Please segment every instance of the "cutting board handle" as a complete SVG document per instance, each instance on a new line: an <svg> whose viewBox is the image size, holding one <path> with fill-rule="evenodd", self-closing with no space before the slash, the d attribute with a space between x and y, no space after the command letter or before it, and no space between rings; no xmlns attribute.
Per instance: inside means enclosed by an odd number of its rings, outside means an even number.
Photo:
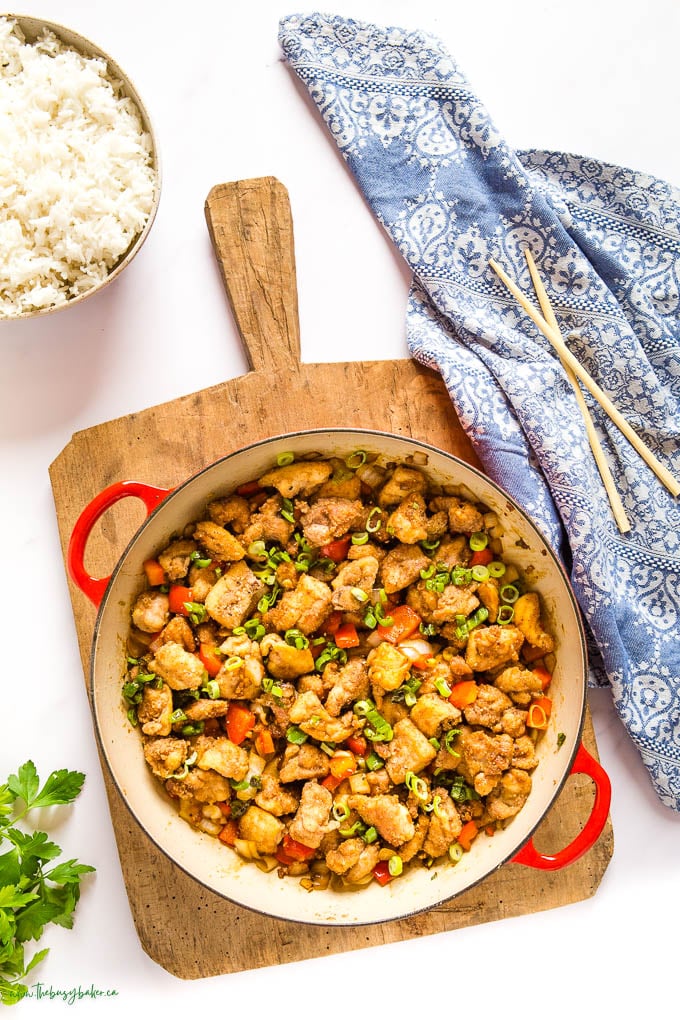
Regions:
<svg viewBox="0 0 680 1020"><path fill-rule="evenodd" d="M206 221L229 300L251 369L258 371L290 370L300 365L300 336L292 217L287 189L275 177L264 177L215 185L205 201Z"/></svg>

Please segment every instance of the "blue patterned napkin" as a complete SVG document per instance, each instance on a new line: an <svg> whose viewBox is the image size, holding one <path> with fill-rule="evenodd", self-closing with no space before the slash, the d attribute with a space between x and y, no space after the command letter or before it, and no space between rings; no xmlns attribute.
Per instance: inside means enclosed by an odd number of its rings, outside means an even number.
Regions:
<svg viewBox="0 0 680 1020"><path fill-rule="evenodd" d="M610 684L617 710L641 755L662 803L680 811L680 507L586 392L585 396L633 530L622 536L616 527L570 384L550 346L487 266L493 256L536 303L522 249L530 246L570 348L663 463L680 476L680 192L651 176L564 153L511 150L440 41L424 34L311 13L281 21L280 40L286 60L307 87L377 217L415 273L407 307L407 340L412 356L441 373L459 417L489 475L521 503L563 559L590 630L591 684Z"/></svg>

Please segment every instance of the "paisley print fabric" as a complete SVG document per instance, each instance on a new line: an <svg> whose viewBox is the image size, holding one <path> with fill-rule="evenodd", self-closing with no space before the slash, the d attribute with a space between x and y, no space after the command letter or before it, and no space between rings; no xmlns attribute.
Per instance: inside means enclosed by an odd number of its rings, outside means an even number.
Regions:
<svg viewBox="0 0 680 1020"><path fill-rule="evenodd" d="M616 527L570 384L552 350L487 265L494 257L533 299L523 248L531 247L569 347L665 465L680 476L680 193L660 179L576 155L532 150L516 151L509 146L439 40L419 32L381 27L337 17L312 14L283 18L279 33L284 56L309 91L374 212L414 272L407 310L407 339L412 356L441 373L459 417L490 476L523 505L566 564L590 633L591 684L609 684L621 719L638 748L661 802L680 811L680 507L591 398L584 393L633 529L623 536Z"/></svg>

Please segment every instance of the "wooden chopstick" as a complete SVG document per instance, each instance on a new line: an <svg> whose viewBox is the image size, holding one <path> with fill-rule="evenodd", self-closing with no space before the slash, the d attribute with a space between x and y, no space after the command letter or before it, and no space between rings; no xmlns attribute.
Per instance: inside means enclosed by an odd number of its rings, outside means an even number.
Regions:
<svg viewBox="0 0 680 1020"><path fill-rule="evenodd" d="M680 495L680 482L658 460L646 444L634 431L609 398L591 377L567 347L559 331L554 329L533 306L521 291L494 260L490 260L489 264L545 337L551 342L564 364L568 366L589 391L610 418L668 490L675 496Z"/></svg>
<svg viewBox="0 0 680 1020"><path fill-rule="evenodd" d="M616 523L621 533L627 533L631 527L603 450L596 432L593 420L582 393L576 376L560 356L563 368L573 388L576 399L583 418L591 449L604 485ZM525 255L534 286L544 318L551 328L561 333L555 314L543 282L540 277L530 249L526 248Z"/></svg>

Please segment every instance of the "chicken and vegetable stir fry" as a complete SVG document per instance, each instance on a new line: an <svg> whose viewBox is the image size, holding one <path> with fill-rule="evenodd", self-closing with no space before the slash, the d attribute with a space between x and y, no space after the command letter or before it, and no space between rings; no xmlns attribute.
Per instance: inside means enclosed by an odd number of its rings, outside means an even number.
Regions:
<svg viewBox="0 0 680 1020"><path fill-rule="evenodd" d="M346 459L296 459L285 453L263 476L208 504L202 519L191 523L144 566L148 583L133 605L123 696L131 723L140 728L146 762L187 821L264 869L299 878L305 888L358 888L374 880L385 885L410 867L459 860L481 830L491 834L519 813L531 790L537 742L549 719L553 638L543 625L541 599L503 558L497 517L482 506L431 483L423 466L385 463L358 450Z"/></svg>

